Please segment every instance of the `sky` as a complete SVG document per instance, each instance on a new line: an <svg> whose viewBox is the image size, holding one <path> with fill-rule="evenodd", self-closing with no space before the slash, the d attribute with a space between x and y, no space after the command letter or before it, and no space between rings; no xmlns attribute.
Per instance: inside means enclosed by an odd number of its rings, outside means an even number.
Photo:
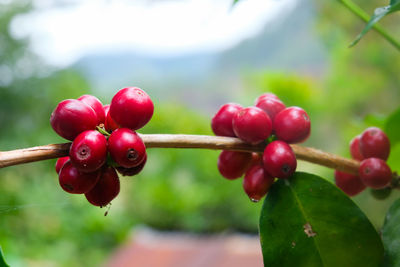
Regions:
<svg viewBox="0 0 400 267"><path fill-rule="evenodd" d="M54 5L54 0L35 0L35 11L27 14L17 16L13 21L10 28L13 35L19 38L31 38L31 48L49 63L61 67L65 67L75 62L85 55L99 53L111 53L115 51L125 51L164 57L179 56L185 54L193 53L222 51L231 47L245 39L253 36L260 32L264 26L275 19L290 14L298 0L242 0L236 6L232 7L232 0L164 0L160 1L140 0L63 0L63 5Z"/></svg>

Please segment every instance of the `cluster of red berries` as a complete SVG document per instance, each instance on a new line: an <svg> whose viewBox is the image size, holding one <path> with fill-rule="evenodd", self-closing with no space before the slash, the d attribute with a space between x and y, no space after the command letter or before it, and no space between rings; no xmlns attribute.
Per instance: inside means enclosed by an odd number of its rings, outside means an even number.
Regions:
<svg viewBox="0 0 400 267"><path fill-rule="evenodd" d="M262 156L256 153L233 151L222 151L218 160L218 169L222 176L230 180L238 178L244 175L243 186L244 190L251 200L257 202L266 194L276 178L287 179L295 172L297 165L296 157L292 149L289 144L299 143L304 141L309 137L311 124L309 117L305 111L298 107L286 107L284 103L275 95L270 93L265 93L257 98L254 106L243 108L240 104L229 103L222 106L212 119L211 126L214 133L219 136L237 137L246 142L252 144L258 144L266 141L267 139L271 141L266 147Z"/></svg>
<svg viewBox="0 0 400 267"><path fill-rule="evenodd" d="M70 147L69 156L58 159L55 166L62 189L69 193L76 194L84 194L91 204L102 207L111 202L118 194L120 190L120 184L117 171L123 175L131 176L139 173L145 165L147 157L145 145L140 137L135 131L141 128L151 119L154 109L153 103L149 96L141 89L134 87L130 87L119 90L113 97L110 105L104 105L93 95L84 95L77 99L68 99L60 102L51 115L50 121L53 128L57 134L66 139L73 141Z"/></svg>
<svg viewBox="0 0 400 267"><path fill-rule="evenodd" d="M386 134L381 129L374 127L369 127L362 134L357 136L350 141L350 151L352 158L361 161L358 176L335 170L335 183L340 188L349 196L354 196L363 191L367 187L374 189L382 189L390 185L392 178L392 173L390 167L386 164L390 151L390 142Z"/></svg>

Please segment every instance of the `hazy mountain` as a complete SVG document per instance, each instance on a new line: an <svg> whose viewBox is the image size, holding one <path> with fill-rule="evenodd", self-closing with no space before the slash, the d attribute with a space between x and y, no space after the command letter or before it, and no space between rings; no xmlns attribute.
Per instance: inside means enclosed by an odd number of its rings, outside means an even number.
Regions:
<svg viewBox="0 0 400 267"><path fill-rule="evenodd" d="M324 51L318 38L313 31L313 12L309 5L300 3L293 13L277 21L268 24L260 34L241 43L230 49L220 53L208 53L187 55L178 57L153 57L130 53L118 52L112 54L92 55L83 58L74 66L84 72L91 81L94 87L104 95L111 97L115 90L130 85L135 85L143 87L153 95L157 95L160 100L170 100L177 97L186 99L191 105L203 108L214 104L210 103L209 94L214 94L214 101L220 103L225 101L227 96L237 89L240 72L266 69L286 71L308 72L318 75L324 68L326 60Z"/></svg>

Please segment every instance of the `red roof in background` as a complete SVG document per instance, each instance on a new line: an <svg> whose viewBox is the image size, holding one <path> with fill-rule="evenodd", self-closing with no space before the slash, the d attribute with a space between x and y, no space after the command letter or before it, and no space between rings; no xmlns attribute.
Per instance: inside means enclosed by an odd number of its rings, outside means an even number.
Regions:
<svg viewBox="0 0 400 267"><path fill-rule="evenodd" d="M132 240L121 247L115 252L104 266L109 267L187 267L241 267L245 266L252 267L263 267L261 249L258 236L252 236L237 234L224 234L209 236L201 236L182 233L166 232L158 232L147 229L142 229L135 232Z"/></svg>

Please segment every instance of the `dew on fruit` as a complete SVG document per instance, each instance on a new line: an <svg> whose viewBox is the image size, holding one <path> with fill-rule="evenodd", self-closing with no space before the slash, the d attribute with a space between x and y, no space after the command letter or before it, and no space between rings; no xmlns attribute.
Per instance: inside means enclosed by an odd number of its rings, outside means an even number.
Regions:
<svg viewBox="0 0 400 267"><path fill-rule="evenodd" d="M261 200L258 199L250 198L250 199L253 203L257 203Z"/></svg>

